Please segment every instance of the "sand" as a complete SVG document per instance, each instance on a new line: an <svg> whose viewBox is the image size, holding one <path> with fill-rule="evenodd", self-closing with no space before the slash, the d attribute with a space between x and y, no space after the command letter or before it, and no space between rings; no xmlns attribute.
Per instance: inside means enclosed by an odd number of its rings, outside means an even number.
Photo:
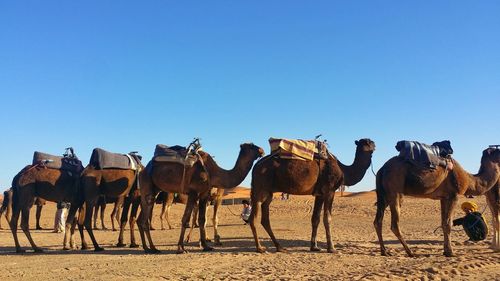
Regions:
<svg viewBox="0 0 500 281"><path fill-rule="evenodd" d="M96 238L107 250L98 253L88 250L61 251L62 234L51 233L50 230L32 231L35 241L47 251L41 254L32 253L15 254L12 236L9 230L0 230L0 280L73 280L77 279L94 280L189 280L196 279L219 280L448 280L500 280L500 253L494 253L488 247L491 240L491 233L486 241L472 244L464 242L466 237L459 227L455 227L452 236L456 257L447 258L442 255L442 234L440 230L434 231L439 225L439 202L426 199L405 198L402 209L401 228L411 247L416 252L417 258L407 258L402 247L389 228L390 214L386 213L384 232L386 243L393 256L380 257L378 244L372 223L375 212L375 197L373 192L347 194L334 200L333 237L337 253L330 254L325 251L318 253L309 252L310 224L313 196L291 196L289 200L275 199L271 205L271 220L276 236L290 252L277 254L268 236L259 224L259 234L269 253L257 254L250 227L243 224L238 215L242 206L223 206L220 215L220 231L223 245L208 253L201 251L196 242L187 244L188 254L179 255L175 254L183 205L174 205L172 215L175 229L152 231L153 239L162 253L155 255L145 255L141 249L116 248L117 232L99 230L95 231ZM52 225L56 205L49 203L42 213L42 226L49 229ZM320 224L318 238L322 247L326 248L323 224ZM25 235L20 231L19 236L22 245L31 251ZM158 215L160 206L155 206L155 226L159 227ZM484 197L475 198L483 211L485 204ZM491 225L489 209L486 213L487 222ZM34 207L30 224L34 228ZM209 220L209 238L213 235ZM124 237L128 244L128 231ZM193 238L198 239L198 229ZM107 214L107 226L111 225ZM212 207L208 213L211 220ZM454 217L461 215L459 210ZM112 210L108 206L107 213Z"/></svg>

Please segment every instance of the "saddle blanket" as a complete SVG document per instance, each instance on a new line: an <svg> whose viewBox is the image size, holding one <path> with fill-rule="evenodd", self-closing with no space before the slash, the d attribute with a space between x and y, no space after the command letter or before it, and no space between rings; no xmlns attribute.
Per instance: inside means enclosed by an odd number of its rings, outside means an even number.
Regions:
<svg viewBox="0 0 500 281"><path fill-rule="evenodd" d="M35 151L33 157L32 165L43 164L45 167L53 169L58 169L73 172L79 174L83 170L83 166L81 161L77 158L73 157L67 157L57 156L41 152Z"/></svg>
<svg viewBox="0 0 500 281"><path fill-rule="evenodd" d="M400 152L399 156L414 163L422 165L426 167L435 169L438 166L442 166L446 167L446 161L444 157L446 157L453 153L451 146L449 141L437 142L430 145L414 141L399 141L396 146L396 149Z"/></svg>
<svg viewBox="0 0 500 281"><path fill-rule="evenodd" d="M128 154L124 154L112 153L107 151L100 148L95 148L92 153L89 164L93 166L97 169L115 169L136 170L139 168L139 164L133 157Z"/></svg>
<svg viewBox="0 0 500 281"><path fill-rule="evenodd" d="M161 144L157 144L155 148L154 156L153 157L153 161L158 162L170 162L177 163L191 167L198 161L198 157L195 155L188 154L188 150L184 147L179 145L169 147L165 145Z"/></svg>
<svg viewBox="0 0 500 281"><path fill-rule="evenodd" d="M314 159L314 154L318 152L316 147L317 143L316 141L309 141L294 139L288 139L270 138L269 141L271 149L271 153L275 152L279 154L281 158L289 159L312 160Z"/></svg>

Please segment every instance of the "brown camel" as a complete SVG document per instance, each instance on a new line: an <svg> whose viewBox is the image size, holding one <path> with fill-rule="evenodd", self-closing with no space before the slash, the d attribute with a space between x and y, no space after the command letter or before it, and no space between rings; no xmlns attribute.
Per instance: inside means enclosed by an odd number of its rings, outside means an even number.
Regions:
<svg viewBox="0 0 500 281"><path fill-rule="evenodd" d="M259 212L259 206L262 210L261 223L271 238L278 252L286 251L279 243L275 237L270 225L269 208L274 192L283 192L296 195L314 195L315 199L312 220L311 251L321 251L316 242L317 230L320 220L321 209L323 206L323 221L326 233L328 252L334 252L334 246L331 239L330 228L332 209L335 191L342 185L354 185L362 179L371 162L372 155L375 149L375 143L369 139L361 139L355 142L357 147L354 161L351 166L345 166L330 153L326 159L316 159L309 161L294 159L282 159L271 154L258 161L254 167L252 174L251 192L252 210L249 220L255 241L257 252L262 253L267 249L262 246L259 240L255 224L255 219Z"/></svg>
<svg viewBox="0 0 500 281"><path fill-rule="evenodd" d="M7 189L9 190L4 191L4 198L2 204L0 208L0 217L5 214L5 217L8 223L10 223L10 216L12 212L12 189ZM43 229L40 224L41 214L43 207L46 203L46 200L43 199L39 197L36 197L35 200L34 205L36 205L36 230L43 230ZM0 221L0 229L4 229L3 228L1 224L1 219Z"/></svg>
<svg viewBox="0 0 500 281"><path fill-rule="evenodd" d="M124 197L129 194L133 185L137 183L138 173L143 168L139 158L142 158L134 153L129 153L130 157L134 158L139 167L138 170L109 168L105 169L99 169L91 163L83 170L81 177L81 183L83 195L85 203L84 207L85 213L83 225L84 225L92 241L95 251L101 251L105 248L100 247L93 233L92 224L92 213L100 195L103 195L109 198L117 198ZM80 224L80 234L82 237L82 249L87 249L88 247L83 238L83 228ZM82 223L80 220L78 224Z"/></svg>
<svg viewBox="0 0 500 281"><path fill-rule="evenodd" d="M105 226L104 219L104 215L107 204L113 204L113 209L110 215L112 226L112 231L118 231L115 227L115 219L117 225L120 226L121 209L123 205L124 197L114 198L109 198L103 195L100 195L94 208L93 227L94 229L98 229L97 224L97 218L100 209L100 217L101 225L103 230L109 229Z"/></svg>
<svg viewBox="0 0 500 281"><path fill-rule="evenodd" d="M378 172L376 177L377 211L374 224L379 240L381 253L384 257L389 254L383 243L382 231L384 211L389 205L391 212L391 229L403 246L408 256L414 256L400 232L399 221L401 202L404 195L440 200L441 206L441 223L444 235L444 256L453 256L453 252L450 237L453 210L457 202L458 195L486 195L495 219L495 230L498 234L498 211L500 203L498 191L498 182L500 175L500 149L489 148L483 151L480 168L478 174L472 175L468 173L452 158L454 168L450 171L443 167L439 166L434 169L426 169L409 163L400 157L394 157L387 161ZM494 238L493 248L499 249L498 240Z"/></svg>
<svg viewBox="0 0 500 281"><path fill-rule="evenodd" d="M81 199L78 190L79 173L72 172L65 170L47 168L42 165L36 165L29 165L24 168L14 177L12 185L13 189L12 204L12 216L10 225L16 248L16 252L24 252L19 243L17 235L18 220L21 211L22 215L21 227L35 252L44 252L34 243L29 230L29 214L35 200L35 195L48 201L58 202L60 201L71 202L71 207L67 217L65 237L65 244L70 235L71 226L77 210L81 203Z"/></svg>
<svg viewBox="0 0 500 281"><path fill-rule="evenodd" d="M150 234L148 217L151 212L155 199L157 193L161 190L180 194L184 193L188 194L188 201L182 219L181 231L178 246L177 253L185 253L184 242L184 235L192 212L198 200L199 208L198 222L200 229L200 240L204 251L209 251L214 249L207 244L205 226L206 214L206 207L212 187L231 188L236 186L241 183L249 172L255 160L263 155L263 149L253 144L245 143L240 146L240 152L234 168L230 170L225 170L219 167L213 159L208 153L201 151L198 152L202 160L197 162L191 167L186 167L185 173L183 164L163 162L153 163L153 168L150 175L147 169L142 171L140 176L141 190L141 213L139 219L139 229L144 250L148 253L157 253L159 252L154 245ZM149 247L146 241L146 235L149 243Z"/></svg>

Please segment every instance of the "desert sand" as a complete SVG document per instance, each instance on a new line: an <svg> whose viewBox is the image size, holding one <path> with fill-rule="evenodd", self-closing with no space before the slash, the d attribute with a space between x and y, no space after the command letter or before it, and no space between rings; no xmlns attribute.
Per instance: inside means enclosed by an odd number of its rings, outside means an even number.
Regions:
<svg viewBox="0 0 500 281"><path fill-rule="evenodd" d="M418 257L408 258L399 242L389 229L390 214L387 210L384 225L384 236L388 247L393 255L389 257L380 256L378 243L372 223L374 218L376 198L374 192L346 193L344 198L337 194L334 205L333 228L333 238L337 252L333 254L309 252L309 242L311 229L310 220L313 196L291 196L289 200L281 201L277 193L271 207L271 222L277 237L290 252L277 254L262 226L258 228L260 237L268 248L268 254L257 254L250 227L244 224L238 215L241 210L241 205L223 205L220 214L220 231L223 245L218 247L212 252L202 252L196 241L188 243L189 254L175 255L179 231L180 217L185 205L173 205L172 218L175 228L171 230L152 230L153 239L162 253L155 255L145 255L141 249L115 248L118 232L95 230L96 237L106 251L95 253L91 250L61 251L63 234L51 233L55 204L47 203L42 215L42 226L48 230L32 231L35 241L47 251L41 254L33 254L23 232L19 233L21 244L30 251L25 254L15 254L12 236L3 217L4 230L0 230L0 280L164 280L189 280L196 279L219 280L449 280L500 280L500 253L495 253L488 247L491 240L491 233L485 241L470 244L460 227L454 227L452 238L456 257L447 258L442 255L442 231L436 229L440 223L439 201L406 197L403 203L401 225L403 233ZM324 229L321 223L318 236L321 247L325 247ZM211 223L212 210L210 206L208 225L209 239L213 234ZM154 225L159 228L158 214L160 209L158 204L155 208ZM486 199L478 197L474 199L483 211ZM491 216L488 209L484 214L491 228ZM30 225L34 227L34 211L33 207ZM199 230L195 229L194 241L198 239ZM454 218L461 216L461 211L457 209ZM106 215L108 228L110 224L109 215ZM111 213L111 207L107 207L107 214ZM240 196L247 196L244 191ZM129 241L127 232L125 240ZM232 193L231 197L239 197Z"/></svg>

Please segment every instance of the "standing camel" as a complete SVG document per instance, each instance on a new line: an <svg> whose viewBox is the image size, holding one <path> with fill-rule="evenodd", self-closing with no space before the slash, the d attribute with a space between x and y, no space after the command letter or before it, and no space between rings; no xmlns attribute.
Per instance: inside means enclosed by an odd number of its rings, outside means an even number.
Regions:
<svg viewBox="0 0 500 281"><path fill-rule="evenodd" d="M100 195L103 195L110 198L117 198L124 197L130 192L133 185L137 183L138 174L142 168L141 157L134 153L130 153L128 155L111 154L115 157L121 157L124 161L128 158L128 163L132 166L127 166L115 168L106 168L101 164L95 161L100 157L97 156L102 150L95 149L90 163L83 171L81 177L81 183L83 195L85 203L85 216L83 224L89 235L92 241L95 251L101 251L105 249L100 247L93 233L92 224L92 213ZM79 228L81 230L80 234L82 237L82 249L86 249L87 246L83 239L83 228L81 224ZM132 164L132 158L136 162ZM117 161L110 161L113 163L117 163ZM97 165L102 165L101 168Z"/></svg>
<svg viewBox="0 0 500 281"><path fill-rule="evenodd" d="M468 173L452 158L453 167L451 171L443 167L439 166L434 169L423 168L407 162L404 158L394 157L387 161L378 172L376 177L377 211L374 223L380 245L381 255L386 256L388 252L383 243L382 231L384 211L389 205L391 212L391 229L403 246L408 256L414 256L400 232L399 221L401 202L404 195L440 200L441 206L441 223L444 235L444 255L448 257L453 256L453 252L450 237L453 210L456 205L459 195L486 195L494 217L494 223L495 233L498 233L498 211L500 203L498 187L498 182L500 175L500 149L489 148L484 150L481 159L481 164L478 174L472 175ZM498 239L498 234L495 235L492 246L496 250L500 250Z"/></svg>
<svg viewBox="0 0 500 281"><path fill-rule="evenodd" d="M0 208L0 218L5 212L5 217L8 223L10 223L10 217L12 210L12 189L7 189L9 190L4 191L4 198L2 204ZM46 200L43 199L39 197L36 197L35 200L34 205L36 205L36 211L35 215L36 219L36 225L35 229L38 230L43 230L43 229L40 224L41 214L43 207L46 203ZM0 222L0 229L3 229L1 225L1 219Z"/></svg>
<svg viewBox="0 0 500 281"><path fill-rule="evenodd" d="M112 231L116 231L115 224L115 219L117 224L119 227L120 223L121 212L120 211L123 205L124 197L114 198L109 198L103 195L99 196L99 197L94 209L93 226L94 229L98 229L97 226L97 218L100 209L100 217L101 225L103 230L109 229L105 226L104 219L105 210L107 204L113 204L113 209L110 215L112 226Z"/></svg>
<svg viewBox="0 0 500 281"><path fill-rule="evenodd" d="M149 215L152 209L156 195L161 190L176 193L184 193L188 194L188 201L182 219L181 232L178 244L177 253L186 253L184 246L184 236L194 207L199 199L199 207L198 222L200 229L200 240L204 251L211 251L213 248L207 245L205 227L206 213L206 207L212 187L231 188L236 186L241 183L249 172L255 160L262 156L264 152L262 148L250 143L245 143L240 146L240 152L234 168L230 170L225 170L219 167L213 159L208 153L201 151L197 152L201 160L199 160L191 167L176 163L168 162L149 162L153 165L151 173L146 169L141 172L141 213L139 219L139 229L144 250L148 253L157 253L159 252L154 245L149 230ZM147 237L149 245L145 242Z"/></svg>
<svg viewBox="0 0 500 281"><path fill-rule="evenodd" d="M20 213L22 213L21 227L35 252L43 252L43 250L36 245L31 236L29 229L29 216L30 210L34 203L35 197L39 197L49 201L57 202L61 201L70 202L71 204L66 223L66 228L64 240L65 245L70 235L70 230L72 222L78 208L81 204L81 200L78 182L80 173L83 168L80 161L76 158L71 148L71 154L67 157L53 157L56 159L51 161L57 162L68 169L47 168L46 164L51 165L49 161L27 166L18 173L14 178L12 184L13 191L12 200L12 216L10 224L17 253L24 252L19 243L17 233L18 221ZM73 247L72 239L70 242Z"/></svg>
<svg viewBox="0 0 500 281"><path fill-rule="evenodd" d="M351 186L359 182L363 177L371 162L372 155L375 149L375 143L369 139L361 139L355 142L357 147L354 161L351 166L346 166L339 162L336 157L329 153L327 159L316 159L309 161L294 159L285 159L277 157L272 154L258 161L255 165L252 174L251 192L252 210L249 221L255 241L257 252L264 253L267 249L262 246L259 240L255 224L255 219L261 207L262 211L261 224L271 238L278 252L286 251L277 241L271 228L269 206L272 201L274 192L283 192L296 195L314 195L315 199L312 220L311 251L321 251L316 242L317 230L320 220L321 208L323 208L323 221L325 229L327 242L327 252L334 253L334 246L331 239L330 226L333 202L336 189L343 185Z"/></svg>

